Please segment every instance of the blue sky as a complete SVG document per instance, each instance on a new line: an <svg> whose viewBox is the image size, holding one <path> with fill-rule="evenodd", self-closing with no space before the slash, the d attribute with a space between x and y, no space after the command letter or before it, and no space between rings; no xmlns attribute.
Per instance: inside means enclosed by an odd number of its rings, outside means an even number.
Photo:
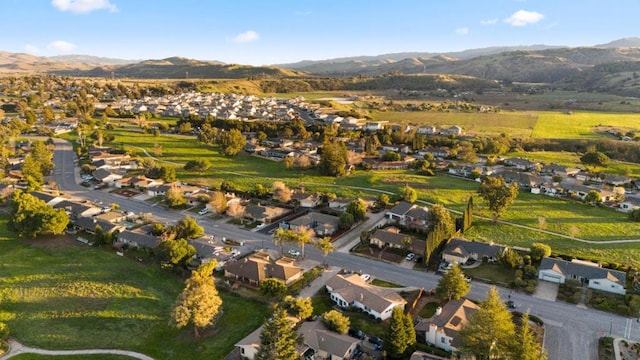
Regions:
<svg viewBox="0 0 640 360"><path fill-rule="evenodd" d="M399 52L446 52L491 46L544 44L548 45L589 46L627 37L640 36L637 17L640 12L640 1L633 0L328 0L29 0L0 0L0 9L4 15L0 24L0 31L4 34L0 50L45 56L73 54L80 54L129 59L157 59L175 56L243 64L260 65Z"/></svg>

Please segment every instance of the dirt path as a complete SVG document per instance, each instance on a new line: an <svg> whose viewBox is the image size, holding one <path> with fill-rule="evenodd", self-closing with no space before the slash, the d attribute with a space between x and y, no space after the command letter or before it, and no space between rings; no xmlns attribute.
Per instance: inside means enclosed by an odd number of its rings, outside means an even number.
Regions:
<svg viewBox="0 0 640 360"><path fill-rule="evenodd" d="M143 354L131 351L112 349L96 349L74 350L48 350L30 347L26 346L14 339L9 339L8 342L10 346L10 349L8 353L0 357L1 360L9 359L20 354L31 353L54 356L65 355L84 355L109 354L120 355L142 360L154 360L153 358Z"/></svg>

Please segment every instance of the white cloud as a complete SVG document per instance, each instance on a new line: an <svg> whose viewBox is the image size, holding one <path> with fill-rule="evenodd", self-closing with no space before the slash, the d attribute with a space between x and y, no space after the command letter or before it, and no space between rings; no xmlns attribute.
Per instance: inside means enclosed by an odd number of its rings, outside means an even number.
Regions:
<svg viewBox="0 0 640 360"><path fill-rule="evenodd" d="M463 28L459 28L455 29L455 33L459 35L467 35L469 32L469 28L467 27L461 27Z"/></svg>
<svg viewBox="0 0 640 360"><path fill-rule="evenodd" d="M74 50L77 46L74 44L65 41L59 40L58 41L54 41L48 44L47 47L49 50L61 52L69 52Z"/></svg>
<svg viewBox="0 0 640 360"><path fill-rule="evenodd" d="M239 34L235 36L232 40L237 43L246 43L254 41L258 39L259 39L259 34L256 32L252 30L248 30L248 31Z"/></svg>
<svg viewBox="0 0 640 360"><path fill-rule="evenodd" d="M51 3L54 7L61 11L67 11L80 14L83 14L91 12L95 10L101 10L105 9L111 12L117 12L118 10L115 4L110 3L110 0L52 0Z"/></svg>
<svg viewBox="0 0 640 360"><path fill-rule="evenodd" d="M496 17L495 19L481 20L480 23L482 25L493 25L497 23L498 21L498 19Z"/></svg>
<svg viewBox="0 0 640 360"><path fill-rule="evenodd" d="M26 52L30 54L35 54L39 52L39 48L31 44L26 44L24 47L25 52Z"/></svg>
<svg viewBox="0 0 640 360"><path fill-rule="evenodd" d="M544 15L535 11L519 10L511 15L510 17L505 19L504 21L509 24L513 26L524 26L536 23L543 19Z"/></svg>

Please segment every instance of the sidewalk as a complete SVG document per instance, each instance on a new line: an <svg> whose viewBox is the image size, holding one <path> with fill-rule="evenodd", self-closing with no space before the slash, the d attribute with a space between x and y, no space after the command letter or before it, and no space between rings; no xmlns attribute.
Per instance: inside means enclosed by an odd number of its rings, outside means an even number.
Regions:
<svg viewBox="0 0 640 360"><path fill-rule="evenodd" d="M369 230L373 228L386 221L385 216L385 211L376 214L368 213L369 217L366 221L362 222L350 230L345 234L334 242L334 246L335 246L338 252L349 253L350 249L352 248L360 242L360 235L362 231Z"/></svg>

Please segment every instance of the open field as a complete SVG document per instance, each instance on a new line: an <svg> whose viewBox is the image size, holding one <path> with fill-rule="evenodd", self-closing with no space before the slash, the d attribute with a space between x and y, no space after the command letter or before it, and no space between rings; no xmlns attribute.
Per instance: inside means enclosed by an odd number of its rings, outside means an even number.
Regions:
<svg viewBox="0 0 640 360"><path fill-rule="evenodd" d="M177 330L168 325L170 308L184 285L172 275L153 265L143 265L118 256L111 252L76 244L59 238L45 238L29 241L16 240L7 229L7 218L3 216L0 220L0 266L2 273L0 280L0 320L8 324L14 337L29 346L54 350L61 349L112 348L141 352L157 359L194 358L222 359L233 347L234 343L259 326L267 315L267 307L257 302L221 291L224 315L220 318L217 326L203 333L209 335L195 342L192 328ZM225 329L224 335L217 334L218 329Z"/></svg>
<svg viewBox="0 0 640 360"><path fill-rule="evenodd" d="M569 152L538 151L534 152L512 152L504 155L507 157L517 157L524 158L546 164L550 164L552 163L577 168L584 168L580 161L581 154ZM636 163L624 162L612 160L605 168L597 168L595 171L613 175L624 175L634 177L640 177L640 164Z"/></svg>
<svg viewBox="0 0 640 360"><path fill-rule="evenodd" d="M640 128L639 122L640 118L640 114L626 113L581 112L574 112L570 114L559 112L540 112L533 133L533 138L566 139L599 139L607 136L597 131L598 129L610 127L625 131L636 130Z"/></svg>

